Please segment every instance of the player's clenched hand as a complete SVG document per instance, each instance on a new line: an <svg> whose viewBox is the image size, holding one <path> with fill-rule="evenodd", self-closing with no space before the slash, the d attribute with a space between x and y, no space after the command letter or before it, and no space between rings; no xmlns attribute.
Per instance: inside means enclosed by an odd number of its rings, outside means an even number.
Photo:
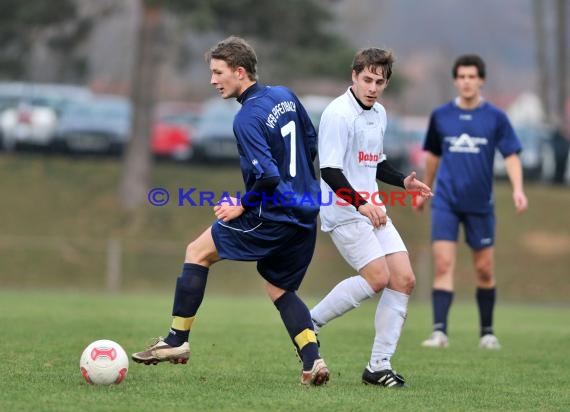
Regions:
<svg viewBox="0 0 570 412"><path fill-rule="evenodd" d="M382 208L375 206L371 203L367 203L362 205L358 208L358 212L369 219L375 228L379 228L382 226L386 225L388 217Z"/></svg>
<svg viewBox="0 0 570 412"><path fill-rule="evenodd" d="M245 209L241 205L237 199L233 197L229 197L229 202L225 200L228 198L224 198L224 201L214 206L214 212L216 217L222 221L227 222L238 217L244 213Z"/></svg>

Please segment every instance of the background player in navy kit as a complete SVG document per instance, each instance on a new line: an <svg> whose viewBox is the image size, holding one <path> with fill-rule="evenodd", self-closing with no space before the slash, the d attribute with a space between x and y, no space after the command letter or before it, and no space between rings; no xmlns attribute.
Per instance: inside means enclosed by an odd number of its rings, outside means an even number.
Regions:
<svg viewBox="0 0 570 412"><path fill-rule="evenodd" d="M284 86L271 87L258 84L256 78L257 60L254 50L243 39L232 36L220 42L205 55L211 69L211 82L223 99L236 98L243 106L234 119L234 131L240 155L240 164L247 193L239 204L233 197L213 208L218 220L188 245L182 273L177 280L173 308L173 320L169 334L164 340L160 338L146 350L131 355L134 361L147 364L169 361L173 363L186 363L190 353L188 340L192 322L203 299L209 267L222 259L246 261L257 261L257 269L266 282L267 293L279 311L286 328L303 362L301 383L319 385L329 380L328 368L319 354L316 338L308 309L296 294L313 254L316 238L316 217L319 211L318 200L319 189L312 163L316 155L317 145L316 133L309 117L296 96ZM281 204L278 200L283 193L287 193L287 205ZM302 201L308 194L315 202Z"/></svg>
<svg viewBox="0 0 570 412"><path fill-rule="evenodd" d="M484 61L478 55L464 55L457 59L452 70L455 86L459 94L456 99L435 109L432 113L423 149L428 152L424 181L431 186L436 179L435 194L432 205L432 248L435 267L435 275L432 293L434 323L432 335L422 345L428 347L447 347L449 343L447 335L447 319L453 296L453 283L459 224L464 224L466 240L473 252L473 260L477 275L477 287L476 296L480 317L480 347L488 349L500 349L500 344L493 331L493 313L496 297L496 288L493 268L494 258L495 223L493 193L493 161L496 148L504 156L508 174L513 190L512 197L517 213L523 213L527 208L527 200L523 188L522 167L518 156L521 146L505 113L483 99L480 92L486 76ZM420 212L424 207L425 199L419 198L416 207Z"/></svg>
<svg viewBox="0 0 570 412"><path fill-rule="evenodd" d="M322 230L329 233L339 252L358 274L341 281L310 312L316 328L320 328L337 317L360 305L362 301L382 291L378 304L374 322L376 332L369 364L365 367L362 377L364 383L388 387L402 387L406 381L392 369L391 358L395 351L406 316L409 297L416 283L406 248L380 200L376 197L368 202L357 192L367 193L369 197L378 192L377 180L409 190L418 191L427 196L431 195L431 189L415 178L415 171L407 177L393 168L385 158L383 151L384 133L386 129L386 113L384 107L377 101L387 86L392 72L393 54L389 51L377 48L369 48L360 51L355 55L352 66L352 84L345 93L331 102L322 114L319 130L319 153L322 193L333 192L333 201L331 205L321 207Z"/></svg>

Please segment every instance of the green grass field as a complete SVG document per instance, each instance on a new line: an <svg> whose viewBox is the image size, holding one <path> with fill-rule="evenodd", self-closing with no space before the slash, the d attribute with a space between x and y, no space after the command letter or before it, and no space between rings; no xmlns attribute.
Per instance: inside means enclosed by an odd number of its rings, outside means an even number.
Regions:
<svg viewBox="0 0 570 412"><path fill-rule="evenodd" d="M443 350L424 349L418 344L429 334L430 312L427 305L413 303L393 364L408 379L409 387L401 391L361 385L360 376L368 358L373 336L372 322L376 302L371 301L327 326L320 334L322 354L331 368L331 381L323 388L303 388L298 385L299 365L278 313L260 291L252 297L206 297L192 332L192 357L187 365L142 366L131 362L127 379L118 386L90 386L83 381L78 368L80 353L92 340L107 338L119 341L128 353L139 350L153 334L165 333L169 323L171 295L107 295L82 293L0 292L1 353L0 372L0 411L153 411L176 410L199 411L459 411L478 410L511 411L567 411L570 405L569 308L499 304L496 316L496 328L503 344L501 351L485 351L478 348L475 304L457 304L452 310L450 324L451 347Z"/></svg>

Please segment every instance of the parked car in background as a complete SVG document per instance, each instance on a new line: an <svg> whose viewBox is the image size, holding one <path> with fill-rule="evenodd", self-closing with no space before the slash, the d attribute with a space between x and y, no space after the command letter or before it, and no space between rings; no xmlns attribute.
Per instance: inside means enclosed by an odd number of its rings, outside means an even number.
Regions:
<svg viewBox="0 0 570 412"><path fill-rule="evenodd" d="M402 122L398 117L392 116L388 120L383 143L383 152L390 164L405 174L409 168L409 161L408 142L409 138L408 134L404 128Z"/></svg>
<svg viewBox="0 0 570 412"><path fill-rule="evenodd" d="M201 117L203 109L202 104L193 102L180 102L175 101L171 102L159 102L155 111L155 117L160 121L166 123L179 125L191 128L195 128Z"/></svg>
<svg viewBox="0 0 570 412"><path fill-rule="evenodd" d="M217 98L208 101L204 103L202 115L198 122L196 132L193 141L194 155L195 159L204 161L219 160L226 160L239 159L239 155L233 131L233 120L241 106L235 99L223 100Z"/></svg>
<svg viewBox="0 0 570 412"><path fill-rule="evenodd" d="M108 95L95 95L87 100L67 105L62 112L58 126L56 137L57 144L65 150L74 153L121 153L130 136L131 132L132 109L130 101L122 96Z"/></svg>
<svg viewBox="0 0 570 412"><path fill-rule="evenodd" d="M428 127L429 119L428 117L420 116L401 116L399 118L400 124L406 136L406 150L408 155L407 160L408 169L403 171L407 173L415 170L419 176L422 176L425 169L425 166L427 154L423 149L425 139Z"/></svg>
<svg viewBox="0 0 570 412"><path fill-rule="evenodd" d="M6 83L2 82L0 85L0 112L1 112L8 108L16 106L24 94L25 83L7 82Z"/></svg>
<svg viewBox="0 0 570 412"><path fill-rule="evenodd" d="M0 127L2 138L2 147L6 150L13 150L22 145L29 145L47 148L51 147L55 134L60 113L67 104L71 102L85 100L91 96L90 90L82 87L66 85L19 83L5 83L0 85Z"/></svg>
<svg viewBox="0 0 570 412"><path fill-rule="evenodd" d="M157 106L151 144L153 155L158 158L165 158L177 161L188 161L193 155L193 137L195 133L198 122L201 116L201 105L193 103L179 102L163 102Z"/></svg>
<svg viewBox="0 0 570 412"><path fill-rule="evenodd" d="M549 140L550 132L548 128L542 125L514 125L515 132L520 140L522 145L522 150L519 155L521 162L525 179L530 180L534 180L547 179L553 170L553 164L554 158ZM494 176L502 180L508 178L504 160L501 154L497 151L495 154L494 169Z"/></svg>
<svg viewBox="0 0 570 412"><path fill-rule="evenodd" d="M299 99L305 108L317 132L319 127L321 117L323 112L330 102L336 98L332 96L318 95L305 95L299 97Z"/></svg>
<svg viewBox="0 0 570 412"><path fill-rule="evenodd" d="M166 158L178 161L185 161L190 159L193 155L193 148L189 129L179 125L158 121L153 126L151 141L151 147L153 155L158 158Z"/></svg>
<svg viewBox="0 0 570 412"><path fill-rule="evenodd" d="M49 147L52 143L53 138L57 125L57 113L53 108L43 102L32 99L20 100L15 107L9 108L3 111L0 117L0 124L2 131L2 145L4 150L11 151L22 145L32 145L45 147Z"/></svg>

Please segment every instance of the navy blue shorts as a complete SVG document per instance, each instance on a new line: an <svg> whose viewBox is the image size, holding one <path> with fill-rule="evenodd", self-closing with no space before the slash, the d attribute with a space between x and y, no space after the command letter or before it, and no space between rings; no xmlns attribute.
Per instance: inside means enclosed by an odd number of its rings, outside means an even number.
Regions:
<svg viewBox="0 0 570 412"><path fill-rule="evenodd" d="M494 212L482 214L457 212L447 209L432 207L432 230L431 235L432 241L443 240L454 241L458 241L459 224L463 223L465 234L465 240L470 247L475 250L479 250L494 245L495 237L495 227L496 225Z"/></svg>
<svg viewBox="0 0 570 412"><path fill-rule="evenodd" d="M254 213L245 213L227 223L219 220L212 225L212 236L219 255L222 259L241 261L257 261L257 269L263 278L273 285L288 291L294 291L298 289L304 277L313 255L316 241L316 224L310 229L274 221L262 221Z"/></svg>

